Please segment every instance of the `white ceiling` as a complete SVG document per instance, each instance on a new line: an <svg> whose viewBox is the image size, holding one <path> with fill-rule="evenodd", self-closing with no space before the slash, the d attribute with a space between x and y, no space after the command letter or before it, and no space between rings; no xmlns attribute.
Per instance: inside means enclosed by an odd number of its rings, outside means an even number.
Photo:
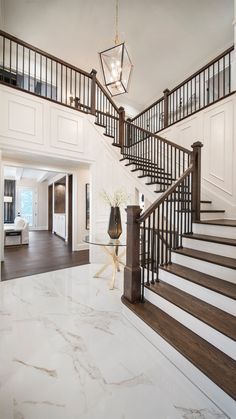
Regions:
<svg viewBox="0 0 236 419"><path fill-rule="evenodd" d="M19 167L8 166L4 166L4 178L13 179L14 179L19 181L23 179L28 179L33 180L40 183L46 181L50 180L53 177L59 173L27 168Z"/></svg>
<svg viewBox="0 0 236 419"><path fill-rule="evenodd" d="M216 56L233 43L233 10L234 0L120 0L120 41L125 40L134 66L133 75L129 93L121 96L118 100L120 104L131 105L139 110L159 97L165 88L171 88ZM98 52L113 45L115 25L115 0L0 0L2 4L2 27L6 31L89 72L93 68L98 70L98 77L102 81Z"/></svg>

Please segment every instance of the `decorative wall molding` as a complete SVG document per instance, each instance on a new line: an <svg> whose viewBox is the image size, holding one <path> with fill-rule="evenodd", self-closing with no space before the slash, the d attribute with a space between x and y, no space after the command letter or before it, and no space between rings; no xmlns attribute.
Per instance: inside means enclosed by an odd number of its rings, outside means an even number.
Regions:
<svg viewBox="0 0 236 419"><path fill-rule="evenodd" d="M84 133L83 119L78 115L78 111L76 114L70 111L59 110L58 107L52 107L51 110L51 123L50 142L54 147L65 150L69 150L78 152L82 153L84 148L83 145L83 131Z"/></svg>
<svg viewBox="0 0 236 419"><path fill-rule="evenodd" d="M14 94L1 88L1 102L2 100L1 113L0 135L4 138L11 138L20 142L21 140L25 144L30 143L39 145L43 145L44 141L43 136L43 104L37 101L22 96L22 94Z"/></svg>
<svg viewBox="0 0 236 419"><path fill-rule="evenodd" d="M223 105L212 108L204 112L204 138L203 163L203 175L204 179L226 193L232 196L233 194L233 172L234 150L234 134L233 111L233 101L226 103Z"/></svg>
<svg viewBox="0 0 236 419"><path fill-rule="evenodd" d="M14 101L8 101L8 128L9 130L33 136L37 135L36 134L36 111L34 107ZM17 116L20 115L20 118Z"/></svg>

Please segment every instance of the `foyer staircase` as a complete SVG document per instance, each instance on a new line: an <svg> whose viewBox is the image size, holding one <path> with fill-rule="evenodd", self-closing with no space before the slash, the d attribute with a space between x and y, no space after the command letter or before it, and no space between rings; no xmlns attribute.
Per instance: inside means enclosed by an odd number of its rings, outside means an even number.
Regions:
<svg viewBox="0 0 236 419"><path fill-rule="evenodd" d="M192 380L230 417L236 417L236 305L236 221L224 219L225 210L215 208L211 200L200 200L200 220L195 220L190 230L181 234L181 242L176 246L171 245L171 257L159 265L158 273L154 262L150 260L154 251L145 251L146 256L143 279L143 300L132 303L123 295L122 300L125 307L124 312L128 319L160 350L160 349ZM137 153L137 147L133 156L127 146L120 150L123 154L120 160L123 165L161 197L173 185L178 181L180 172L174 170L172 162L169 166L163 157L161 167L148 152L148 158ZM178 186L166 205L172 205L172 210L179 214L183 224L187 222L182 218L187 214L193 216L194 210L189 203L192 202L192 191L190 182ZM150 148L150 138L145 138L141 150ZM147 232L146 239L141 238L145 243L153 241ZM169 240L164 227L163 240ZM163 214L170 217L170 209ZM142 251L140 251L140 263L142 266Z"/></svg>
<svg viewBox="0 0 236 419"><path fill-rule="evenodd" d="M223 219L225 210L215 208L211 200L200 200L199 211L200 218L196 220L193 199L192 179L187 178L178 184L190 166L193 158L189 158L188 151L152 133L140 140L137 130L141 128L134 127L137 135L130 140L127 128L123 147L121 147L121 163L154 192L158 194L157 202L172 189L162 208L158 208L162 221L156 221L158 216L154 203L146 222L140 222L141 227L140 262L142 277L143 295L141 301L130 302L124 295L122 299L125 314L142 332L150 340L160 349L222 409L230 417L236 417L236 274L236 220ZM158 267L156 255L158 245L163 247ZM153 139L158 143L154 152Z"/></svg>
<svg viewBox="0 0 236 419"><path fill-rule="evenodd" d="M136 176L157 198L149 208L142 214L137 206L127 208L127 264L125 268L124 295L122 299L126 316L187 376L231 418L236 418L236 342L236 220L224 219L224 209L215 208L210 200L201 200L200 143L194 143L192 151L154 134L164 128L210 105L204 94L203 100L194 100L192 88L203 74L205 87L205 71L209 74L211 69L220 71L230 59L233 47L170 92L166 91L164 96L132 120L125 120L124 109L116 106L96 77L96 70L87 73L0 30L0 36L3 47L1 52L0 83L81 112L92 115L95 124L103 128L105 136L112 139L113 146L120 148L122 164ZM191 96L186 97L186 103L173 110L173 106L191 83ZM233 93L229 88L224 90L224 97ZM222 98L219 88L218 93L212 103ZM37 76L36 67L37 62L40 70ZM144 127L150 126L150 131Z"/></svg>
<svg viewBox="0 0 236 419"><path fill-rule="evenodd" d="M209 380L199 377L195 373L195 382L199 383L200 388L225 412L232 418L236 417L235 403L236 397L236 301L236 221L220 219L193 223L193 234L183 234L183 247L172 251L172 263L160 267L158 281L145 282L144 301L132 304L123 296L122 301L134 314L195 367L203 373ZM185 373L192 378L187 365ZM157 347L163 347L158 341ZM174 363L177 355L173 355ZM150 339L155 343L155 337ZM169 349L165 349L167 354Z"/></svg>

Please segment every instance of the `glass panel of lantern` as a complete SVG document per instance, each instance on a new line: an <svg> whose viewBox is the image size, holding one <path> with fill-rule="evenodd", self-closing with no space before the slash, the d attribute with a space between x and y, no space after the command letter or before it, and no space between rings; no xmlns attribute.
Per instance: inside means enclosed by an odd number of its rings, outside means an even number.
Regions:
<svg viewBox="0 0 236 419"><path fill-rule="evenodd" d="M104 51L100 53L100 56L103 72L105 84L111 95L113 96L128 92L129 83L132 71L132 64L128 53L124 43L123 43Z"/></svg>

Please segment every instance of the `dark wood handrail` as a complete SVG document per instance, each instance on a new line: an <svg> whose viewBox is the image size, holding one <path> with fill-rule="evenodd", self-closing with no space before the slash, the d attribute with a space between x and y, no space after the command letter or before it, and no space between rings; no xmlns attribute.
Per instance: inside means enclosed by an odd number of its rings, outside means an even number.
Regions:
<svg viewBox="0 0 236 419"><path fill-rule="evenodd" d="M118 113L119 111L119 109L109 95L105 89L99 81L100 80L96 79L97 86L99 87L108 100L115 109Z"/></svg>
<svg viewBox="0 0 236 419"><path fill-rule="evenodd" d="M181 151L190 155L191 154L191 150L188 150L188 149L177 144L158 135L149 131L134 124L127 121L125 123L129 126L133 128L137 129L149 135L149 137L154 137L171 146L176 148ZM145 138L138 141L133 144L131 144L127 147L131 147L136 144L147 139L147 137L145 137Z"/></svg>
<svg viewBox="0 0 236 419"><path fill-rule="evenodd" d="M66 66L75 71L80 73L89 78L93 78L92 77L91 73L89 73L63 60L56 57L51 54L47 53L44 51L28 43L24 42L24 41L5 32L1 30L0 31L0 36L2 36L16 43L34 51L35 52L45 57L57 62L62 65Z"/></svg>
<svg viewBox="0 0 236 419"><path fill-rule="evenodd" d="M179 179L172 184L159 198L155 201L151 205L137 220L138 224L146 220L157 208L160 205L166 200L169 195L173 193L176 189L183 181L193 170L193 164L190 164L189 168L181 175Z"/></svg>

